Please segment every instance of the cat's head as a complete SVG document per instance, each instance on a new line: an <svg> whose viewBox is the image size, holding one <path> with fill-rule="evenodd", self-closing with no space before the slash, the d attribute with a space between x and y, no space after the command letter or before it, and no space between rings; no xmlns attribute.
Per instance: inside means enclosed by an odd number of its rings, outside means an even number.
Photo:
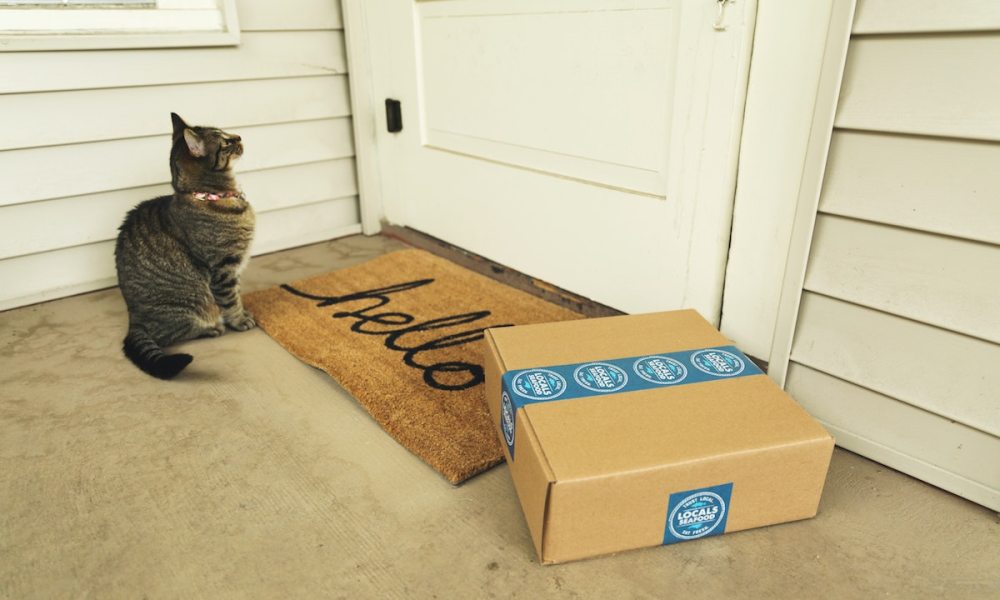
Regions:
<svg viewBox="0 0 1000 600"><path fill-rule="evenodd" d="M228 174L234 161L243 154L243 146L240 135L229 133L217 128L204 126L189 126L177 113L171 113L173 128L173 144L171 154L171 168L176 182L178 176L186 180L197 180L206 177L212 178L212 174Z"/></svg>

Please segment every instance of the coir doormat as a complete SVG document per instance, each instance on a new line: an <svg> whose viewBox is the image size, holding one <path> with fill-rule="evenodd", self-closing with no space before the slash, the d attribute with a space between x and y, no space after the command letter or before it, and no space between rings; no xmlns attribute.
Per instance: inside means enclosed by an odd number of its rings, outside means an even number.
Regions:
<svg viewBox="0 0 1000 600"><path fill-rule="evenodd" d="M485 401L481 342L483 328L573 319L581 315L499 283L423 251L409 249L385 255L361 265L246 295L244 302L267 333L297 358L330 374L367 409L374 419L396 440L456 484L500 462L503 456Z"/></svg>

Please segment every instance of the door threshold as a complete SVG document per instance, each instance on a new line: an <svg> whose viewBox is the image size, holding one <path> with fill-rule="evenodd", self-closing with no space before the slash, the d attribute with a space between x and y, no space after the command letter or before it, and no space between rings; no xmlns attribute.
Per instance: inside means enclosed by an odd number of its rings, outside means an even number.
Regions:
<svg viewBox="0 0 1000 600"><path fill-rule="evenodd" d="M422 232L406 227L391 225L382 223L381 235L398 240L446 259L465 268L495 280L499 282L579 313L589 318L623 315L623 312L530 276Z"/></svg>

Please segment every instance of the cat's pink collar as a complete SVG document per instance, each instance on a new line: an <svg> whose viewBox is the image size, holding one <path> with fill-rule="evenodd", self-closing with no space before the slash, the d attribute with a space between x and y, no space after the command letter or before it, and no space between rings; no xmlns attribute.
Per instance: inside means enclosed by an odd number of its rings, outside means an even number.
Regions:
<svg viewBox="0 0 1000 600"><path fill-rule="evenodd" d="M214 202L225 199L232 198L239 198L243 197L243 192L225 192L221 193L205 192L192 192L190 193L195 199L210 202Z"/></svg>

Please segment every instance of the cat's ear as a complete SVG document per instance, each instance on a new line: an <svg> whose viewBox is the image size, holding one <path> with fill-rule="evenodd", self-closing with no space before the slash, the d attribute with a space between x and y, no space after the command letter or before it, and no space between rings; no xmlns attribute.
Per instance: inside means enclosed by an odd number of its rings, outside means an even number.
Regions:
<svg viewBox="0 0 1000 600"><path fill-rule="evenodd" d="M183 131L183 135L188 148L191 155L195 157L202 157L206 155L206 151L204 141L191 128L185 128Z"/></svg>
<svg viewBox="0 0 1000 600"><path fill-rule="evenodd" d="M173 133L175 138L179 137L183 131L189 127L180 116L172 112L171 117L173 128Z"/></svg>

